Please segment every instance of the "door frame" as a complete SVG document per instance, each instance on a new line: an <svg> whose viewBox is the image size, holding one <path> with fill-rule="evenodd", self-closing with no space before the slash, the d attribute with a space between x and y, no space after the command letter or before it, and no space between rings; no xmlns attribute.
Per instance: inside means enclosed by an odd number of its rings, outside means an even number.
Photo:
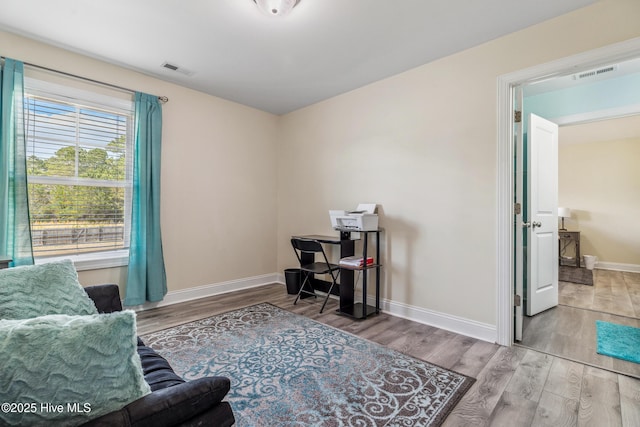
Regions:
<svg viewBox="0 0 640 427"><path fill-rule="evenodd" d="M501 345L511 346L514 341L514 294L515 284L514 277L516 266L514 254L515 246L514 223L521 223L521 214L516 216L514 206L514 187L515 183L514 168L514 116L513 91L517 86L595 68L613 62L619 62L640 57L640 37L625 41L500 76L497 81L498 101L497 124L498 128L496 184L497 188L496 207L496 277L497 286L496 297L496 342Z"/></svg>

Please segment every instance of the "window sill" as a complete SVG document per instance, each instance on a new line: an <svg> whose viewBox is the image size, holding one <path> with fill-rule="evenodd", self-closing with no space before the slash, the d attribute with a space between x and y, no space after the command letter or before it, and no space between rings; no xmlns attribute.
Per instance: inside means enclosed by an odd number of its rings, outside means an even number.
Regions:
<svg viewBox="0 0 640 427"><path fill-rule="evenodd" d="M78 272L79 271L92 270L128 266L129 252L127 249L122 250L94 253L48 257L40 257L35 259L35 264L46 264L46 263L59 261L64 259L68 259L72 260Z"/></svg>

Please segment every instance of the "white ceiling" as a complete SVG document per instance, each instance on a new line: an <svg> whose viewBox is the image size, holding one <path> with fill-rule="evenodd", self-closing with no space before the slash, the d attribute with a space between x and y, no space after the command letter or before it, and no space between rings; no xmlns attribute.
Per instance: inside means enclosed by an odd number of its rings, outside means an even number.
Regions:
<svg viewBox="0 0 640 427"><path fill-rule="evenodd" d="M597 0L395 0L302 0L289 16L279 18L263 15L251 0L2 0L0 15L0 29L42 41L223 98L276 114L283 114L527 27L592 3ZM192 73L188 75L161 68L165 60Z"/></svg>

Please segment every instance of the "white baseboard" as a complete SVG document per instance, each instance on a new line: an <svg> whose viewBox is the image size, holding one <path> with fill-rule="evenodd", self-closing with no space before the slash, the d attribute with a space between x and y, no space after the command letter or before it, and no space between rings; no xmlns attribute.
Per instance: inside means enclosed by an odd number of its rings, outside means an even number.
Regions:
<svg viewBox="0 0 640 427"><path fill-rule="evenodd" d="M388 300L381 301L382 310L392 315L453 332L481 340L493 343L497 342L497 330L496 326L476 321L461 317L435 311L402 303L395 302ZM371 306L375 304L375 298L368 297L368 302Z"/></svg>
<svg viewBox="0 0 640 427"><path fill-rule="evenodd" d="M381 299L381 310L395 316L404 318L409 320L443 329L481 340L493 343L497 342L497 327L494 325L487 324L460 317L438 312L385 299ZM375 297L367 296L367 304L375 307ZM279 274L278 283L285 283L283 274ZM361 293L356 293L355 297L356 301L362 298Z"/></svg>
<svg viewBox="0 0 640 427"><path fill-rule="evenodd" d="M279 275L275 273L251 277L213 284L205 285L182 290L168 292L162 301L152 303L148 302L142 305L126 308L141 311L161 307L202 298L265 285L280 281Z"/></svg>
<svg viewBox="0 0 640 427"><path fill-rule="evenodd" d="M464 318L392 301L386 299L381 301L381 310L390 314L420 323L425 324L489 342L496 342L497 332L496 326L479 322ZM274 283L285 284L284 275L280 272L214 284L201 286L182 290L169 292L161 302L149 303L134 307L126 307L139 311L170 305L202 298ZM375 298L368 297L368 305L375 305Z"/></svg>
<svg viewBox="0 0 640 427"><path fill-rule="evenodd" d="M609 262L605 262L597 261L595 265L595 269L601 269L618 271L627 272L631 272L640 273L640 265L634 264L629 264Z"/></svg>

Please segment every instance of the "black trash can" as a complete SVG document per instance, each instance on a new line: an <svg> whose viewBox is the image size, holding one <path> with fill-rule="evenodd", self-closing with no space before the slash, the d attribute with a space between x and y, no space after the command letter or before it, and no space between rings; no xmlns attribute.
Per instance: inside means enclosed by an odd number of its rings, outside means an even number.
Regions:
<svg viewBox="0 0 640 427"><path fill-rule="evenodd" d="M287 294L297 294L300 288L300 280L301 270L298 268L290 268L284 270L286 287L287 287Z"/></svg>

